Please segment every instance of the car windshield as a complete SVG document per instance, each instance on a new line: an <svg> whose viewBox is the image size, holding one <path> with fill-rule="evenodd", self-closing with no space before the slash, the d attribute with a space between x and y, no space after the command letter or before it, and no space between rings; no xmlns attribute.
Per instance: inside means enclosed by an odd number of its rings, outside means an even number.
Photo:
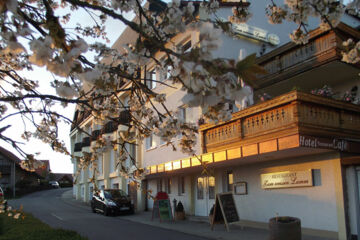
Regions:
<svg viewBox="0 0 360 240"><path fill-rule="evenodd" d="M105 190L104 192L105 198L109 199L111 198L115 198L126 197L127 195L124 191L120 190Z"/></svg>

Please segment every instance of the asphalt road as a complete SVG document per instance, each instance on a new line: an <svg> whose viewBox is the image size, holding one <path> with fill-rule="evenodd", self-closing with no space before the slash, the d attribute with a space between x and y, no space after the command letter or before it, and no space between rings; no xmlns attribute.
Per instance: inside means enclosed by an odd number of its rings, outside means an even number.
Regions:
<svg viewBox="0 0 360 240"><path fill-rule="evenodd" d="M8 201L11 206L18 207L22 204L25 211L31 213L39 219L53 227L73 230L84 236L88 237L91 240L116 239L127 240L139 239L174 240L203 240L207 239L175 231L168 230L126 220L120 216L114 217L107 217L100 214L91 213L90 207L77 206L64 201L61 197L62 194L70 189L55 189L51 190L38 192L26 196L22 198Z"/></svg>

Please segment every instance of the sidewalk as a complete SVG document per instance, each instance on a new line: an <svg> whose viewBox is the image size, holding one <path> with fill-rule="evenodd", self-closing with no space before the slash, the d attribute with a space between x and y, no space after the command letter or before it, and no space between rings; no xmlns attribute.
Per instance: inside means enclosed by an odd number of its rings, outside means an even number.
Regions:
<svg viewBox="0 0 360 240"><path fill-rule="evenodd" d="M204 217L200 217L188 216L186 220L182 221L168 222L161 222L157 219L152 220L152 211L142 212L136 213L132 215L122 215L118 217L124 219L131 221L149 225L157 227L181 232L211 239L224 240L268 240L268 230L255 228L245 227L241 228L240 226L231 224L230 227L230 232L227 232L224 225L215 225L214 231L211 231L210 225L208 222L208 218ZM66 202L73 205L88 209L90 208L89 204L78 201L73 198L71 191L67 191L62 195L62 199ZM334 239L323 238L306 235L302 235L302 240L332 240Z"/></svg>

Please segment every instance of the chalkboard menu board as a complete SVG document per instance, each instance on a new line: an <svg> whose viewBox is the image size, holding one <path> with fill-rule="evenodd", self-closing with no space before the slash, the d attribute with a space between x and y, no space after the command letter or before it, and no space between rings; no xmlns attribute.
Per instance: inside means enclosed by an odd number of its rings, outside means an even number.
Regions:
<svg viewBox="0 0 360 240"><path fill-rule="evenodd" d="M228 223L234 222L238 222L239 221L239 217L237 211L232 193L226 193L228 194L223 194L219 195L220 199L220 201L219 201L222 206L225 217Z"/></svg>
<svg viewBox="0 0 360 240"><path fill-rule="evenodd" d="M233 195L230 191L229 193L225 193L219 194L216 195L216 200L214 208L213 215L211 222L211 228L213 231L214 225L214 224L223 223L224 221L227 231L229 231L229 223L236 222L240 221L233 196Z"/></svg>

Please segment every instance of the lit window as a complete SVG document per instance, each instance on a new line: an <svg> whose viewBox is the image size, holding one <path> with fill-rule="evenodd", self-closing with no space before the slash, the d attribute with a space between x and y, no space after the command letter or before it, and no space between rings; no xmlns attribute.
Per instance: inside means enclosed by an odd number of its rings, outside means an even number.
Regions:
<svg viewBox="0 0 360 240"><path fill-rule="evenodd" d="M209 199L215 199L215 177L211 176L208 178L209 184Z"/></svg>
<svg viewBox="0 0 360 240"><path fill-rule="evenodd" d="M228 172L227 173L227 191L233 191L233 184L234 182L233 179L234 181L233 177L233 173L234 172L230 171Z"/></svg>
<svg viewBox="0 0 360 240"><path fill-rule="evenodd" d="M204 199L204 179L205 178L199 177L197 181L197 199Z"/></svg>

